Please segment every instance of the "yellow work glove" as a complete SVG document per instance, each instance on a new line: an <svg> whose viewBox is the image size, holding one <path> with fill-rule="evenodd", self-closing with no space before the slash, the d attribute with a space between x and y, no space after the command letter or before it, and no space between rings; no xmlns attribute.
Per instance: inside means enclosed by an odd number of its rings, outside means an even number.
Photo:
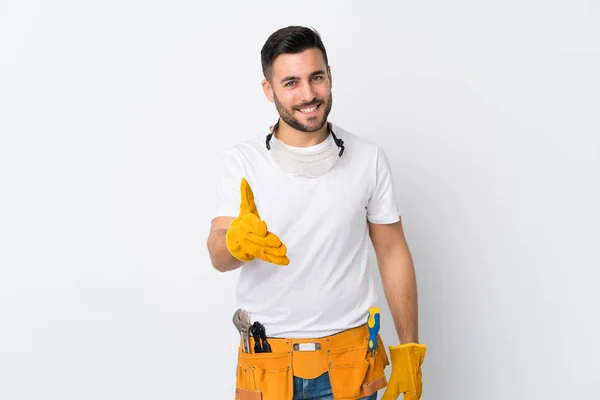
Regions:
<svg viewBox="0 0 600 400"><path fill-rule="evenodd" d="M265 221L261 220L254 199L253 193L246 179L242 177L241 188L241 203L239 216L233 220L226 234L226 245L231 254L236 258L242 261L249 261L256 258L279 265L289 265L289 260L286 255L287 249L278 236L268 231Z"/></svg>
<svg viewBox="0 0 600 400"><path fill-rule="evenodd" d="M392 370L389 382L381 400L396 400L401 393L404 393L404 400L416 400L420 399L422 392L422 375L421 368L426 352L426 345L414 343L409 343L398 346L389 346L390 351Z"/></svg>

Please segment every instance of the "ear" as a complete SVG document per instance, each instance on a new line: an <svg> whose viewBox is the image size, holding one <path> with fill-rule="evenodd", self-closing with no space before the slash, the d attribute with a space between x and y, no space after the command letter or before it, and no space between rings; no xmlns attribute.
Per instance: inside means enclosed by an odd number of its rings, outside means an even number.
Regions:
<svg viewBox="0 0 600 400"><path fill-rule="evenodd" d="M262 87L265 95L270 102L274 102L274 96L273 89L270 83L265 79L263 79L262 82Z"/></svg>
<svg viewBox="0 0 600 400"><path fill-rule="evenodd" d="M330 84L330 90L332 87L332 78L331 69L328 65L327 69L327 73Z"/></svg>

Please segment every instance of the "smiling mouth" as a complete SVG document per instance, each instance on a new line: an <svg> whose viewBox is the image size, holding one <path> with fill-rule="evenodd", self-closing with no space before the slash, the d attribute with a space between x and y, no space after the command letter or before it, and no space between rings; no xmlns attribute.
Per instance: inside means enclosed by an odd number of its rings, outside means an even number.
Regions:
<svg viewBox="0 0 600 400"><path fill-rule="evenodd" d="M309 107L301 108L297 108L296 110L302 113L309 114L307 113L311 113L315 111L319 108L321 104L320 103Z"/></svg>

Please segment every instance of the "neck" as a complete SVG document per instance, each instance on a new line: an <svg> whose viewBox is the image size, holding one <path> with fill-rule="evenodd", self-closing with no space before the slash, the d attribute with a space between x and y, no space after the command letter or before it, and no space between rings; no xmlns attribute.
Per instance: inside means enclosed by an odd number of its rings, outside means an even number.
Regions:
<svg viewBox="0 0 600 400"><path fill-rule="evenodd" d="M324 141L329 135L327 122L320 130L313 132L306 132L300 131L292 127L280 119L277 131L273 134L277 139L290 146L297 147L308 147L316 145Z"/></svg>

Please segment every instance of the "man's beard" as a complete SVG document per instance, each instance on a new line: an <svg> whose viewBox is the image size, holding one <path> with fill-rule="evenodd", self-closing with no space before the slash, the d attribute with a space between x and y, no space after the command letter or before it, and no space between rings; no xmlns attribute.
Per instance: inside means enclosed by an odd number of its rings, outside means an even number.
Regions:
<svg viewBox="0 0 600 400"><path fill-rule="evenodd" d="M278 112L282 120L295 129L304 132L315 132L321 129L325 124L332 107L332 95L331 91L327 103L326 103L319 99L315 99L309 103L296 106L290 110L284 107L279 101L274 94L274 101ZM311 117L308 124L304 124L297 119L294 114L296 108L305 108L316 104L320 104L319 108L325 107L323 116L321 121L316 117Z"/></svg>

